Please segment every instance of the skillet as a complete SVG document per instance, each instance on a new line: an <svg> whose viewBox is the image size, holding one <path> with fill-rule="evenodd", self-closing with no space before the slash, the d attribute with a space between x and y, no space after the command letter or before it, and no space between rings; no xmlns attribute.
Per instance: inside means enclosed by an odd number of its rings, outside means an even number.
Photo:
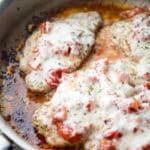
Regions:
<svg viewBox="0 0 150 150"><path fill-rule="evenodd" d="M16 56L16 52L14 52L14 50L20 42L20 39L24 39L28 37L29 32L26 32L27 24L31 22L31 20L33 20L38 23L37 24L41 22L40 18L44 18L47 14L46 12L51 12L52 14L65 7L68 5L74 5L72 1L70 0L42 0L44 1L37 0L33 1L27 0L26 1L20 0L1 0L0 3L0 20L1 18L0 25L0 47L1 69L0 73L1 77L1 81L4 78L8 79L6 84L11 84L12 79L11 76L6 76L2 75L5 74L7 69L8 63L16 63L17 67L17 63L13 60ZM0 138L6 137L17 144L21 149L28 149L26 150L39 149L37 148L39 147L33 146L31 146L36 144L31 142L31 144L28 143L15 132L12 129L6 122L10 119L7 115L10 108L7 105L7 109L3 110L3 106L1 109L2 115L0 115L0 128L2 136ZM97 1L95 0L91 2L104 3L109 3L113 4L115 3L126 4L136 6L140 6L145 7L149 9L150 7L150 1L148 0L111 0ZM18 90L19 95L15 95L16 97L25 94L26 90L20 87ZM19 115L23 112L20 110L15 112L14 119L18 119ZM80 5L86 3L90 2L90 0L82 0L74 2L76 3L80 3ZM6 145L3 143L4 147L10 147L9 142L5 141ZM21 120L20 118L19 123L20 121L22 125L24 121L28 121L26 120ZM29 128L25 126L24 128L26 132L27 130L33 127ZM31 141L35 142L34 141L34 137L29 137L33 139ZM1 99L3 99L3 95L1 95ZM21 135L25 138L26 139L25 135ZM19 83L20 85L25 83ZM41 99L41 96L39 96L39 99ZM11 98L7 96L8 99ZM17 104L16 106L16 111L17 109ZM38 106L34 106L32 107L36 107ZM0 87L3 88L3 86ZM28 95L31 96L33 95Z"/></svg>

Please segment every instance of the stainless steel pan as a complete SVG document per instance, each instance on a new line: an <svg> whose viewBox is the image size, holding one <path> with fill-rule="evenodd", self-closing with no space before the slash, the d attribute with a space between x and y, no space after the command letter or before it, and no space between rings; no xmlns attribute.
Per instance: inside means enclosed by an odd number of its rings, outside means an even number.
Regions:
<svg viewBox="0 0 150 150"><path fill-rule="evenodd" d="M1 47L3 43L7 41L7 44L12 46L18 44L11 40L12 39L19 38L21 35L18 33L23 33L25 26L30 19L31 21L32 16L36 15L40 15L39 12L43 11L47 11L54 10L59 7L60 8L64 6L69 3L73 3L73 1L71 0L0 0L0 60L1 58ZM12 141L18 145L21 149L30 150L39 149L36 147L34 147L28 143L16 134L6 123L1 115L0 116L0 150L7 149L10 145L10 141L6 140L7 139L8 139ZM80 3L90 1L97 1L100 3L116 3L127 4L135 6L140 6L145 7L150 10L150 0L78 0L74 1L77 3L79 2ZM25 31L23 35L26 36Z"/></svg>

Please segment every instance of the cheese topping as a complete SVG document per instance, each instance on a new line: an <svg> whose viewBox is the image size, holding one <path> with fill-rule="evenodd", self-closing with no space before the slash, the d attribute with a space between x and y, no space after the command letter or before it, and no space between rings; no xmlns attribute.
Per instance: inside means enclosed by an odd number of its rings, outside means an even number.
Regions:
<svg viewBox="0 0 150 150"><path fill-rule="evenodd" d="M114 23L112 26L106 28L105 30L110 34L110 38L113 42L114 44L118 46L121 51L124 51L125 54L129 56L136 56L140 57L144 55L142 54L147 52L147 54L150 52L148 52L150 48L150 31L149 26L150 18L150 14L145 12L137 15L134 17L133 18Z"/></svg>
<svg viewBox="0 0 150 150"><path fill-rule="evenodd" d="M93 11L94 12L81 13L77 13L69 16L63 20L58 20L54 22L45 22L41 24L39 28L27 41L24 50L24 55L21 60L20 65L20 69L27 74L26 79L27 84L30 89L36 92L48 92L51 88L55 88L60 83L55 81L55 79L48 79L50 75L48 75L51 70L56 70L60 69L63 72L71 72L78 68L81 64L84 59L88 56L95 41L95 33L100 25L101 23L101 19L98 13ZM56 74L60 79L61 76ZM35 44L30 44L33 42Z"/></svg>
<svg viewBox="0 0 150 150"><path fill-rule="evenodd" d="M57 126L59 123L71 128L75 135L79 134L83 135L81 139L79 137L78 142L85 142L85 149L90 150L99 150L100 146L100 141L105 140L111 140L113 145L118 149L139 149L146 145L150 143L150 138L149 140L150 133L148 132L150 129L149 123L150 109L150 91L145 85L146 80L142 77L138 76L140 72L136 66L139 65L132 62L127 59L119 60L114 63L107 63L108 59L104 59L94 63L90 68L83 71L79 71L63 77L62 82L58 88L54 96L51 101L46 103L37 110L33 118L36 125L40 122L41 126L48 126L49 129L51 126L56 125L59 130L59 126ZM65 106L67 109L67 117L63 121L59 121L53 122L53 118L49 118L50 114L55 111L59 108ZM57 115L58 118L63 117L60 111ZM61 134L59 135L71 142L73 142L66 137ZM120 80L120 75L124 79ZM121 70L121 73L118 73L118 70ZM135 140L128 141L133 138ZM108 70L104 72L105 68ZM132 74L134 69L134 73L136 74ZM50 141L47 142L51 143Z"/></svg>
<svg viewBox="0 0 150 150"><path fill-rule="evenodd" d="M47 141L51 146L55 146L59 141L50 138L52 129L56 128L56 135L65 140L65 146L71 144L75 145L83 143L84 149L89 150L111 149L126 150L141 150L150 145L150 81L150 52L148 47L150 42L149 35L150 28L149 23L150 16L146 13L140 14L129 20L116 23L110 27L111 29L115 28L115 31L110 31L116 33L116 38L112 39L117 43L119 40L121 46L130 48L127 54L129 56L113 62L109 62L107 58L102 59L92 63L88 68L84 68L71 74L64 74L60 84L51 100L42 105L35 113L33 117L33 121L40 134L44 135ZM45 130L41 127L45 127L50 133L49 135L45 134ZM138 61L133 60L133 56L138 56Z"/></svg>

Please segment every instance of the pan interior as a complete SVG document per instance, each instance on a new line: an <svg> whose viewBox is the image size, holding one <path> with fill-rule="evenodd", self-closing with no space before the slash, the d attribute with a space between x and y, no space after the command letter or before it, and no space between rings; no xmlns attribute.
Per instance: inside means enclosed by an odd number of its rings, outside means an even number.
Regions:
<svg viewBox="0 0 150 150"><path fill-rule="evenodd" d="M0 46L1 53L0 54L1 59L0 66L0 96L1 100L0 105L0 110L3 117L7 124L13 128L16 132L18 134L26 140L32 145L37 145L41 148L48 148L48 146L44 140L41 136L37 134L32 123L32 115L35 109L39 107L42 103L48 101L55 91L53 91L46 95L39 95L32 92L27 89L24 80L24 73L20 72L18 67L19 65L18 59L21 52L22 47L24 46L24 42L31 33L28 29L30 24L34 30L41 22L49 19L52 20L56 17L64 17L72 13L77 12L85 11L94 10L98 11L102 16L103 20L109 19L114 22L122 19L118 15L121 11L132 8L131 6L127 6L125 2L131 3L131 1L122 1L124 5L113 5L113 3L109 4L103 4L102 1L83 1L69 2L69 0L48 1L46 0L41 2L37 0L37 4L31 2L30 6L28 0L23 4L15 2L9 5L7 9L1 14L0 19L7 17L3 23L4 24L0 23L1 29L3 30L0 38L2 39ZM91 55L88 61L93 61L95 57ZM11 18L13 17L11 14L13 11L18 17ZM141 4L141 1L137 1L137 5ZM25 11L24 5L29 7ZM146 1L141 5L145 6ZM19 17L19 21L17 20ZM8 23L6 22L8 19Z"/></svg>

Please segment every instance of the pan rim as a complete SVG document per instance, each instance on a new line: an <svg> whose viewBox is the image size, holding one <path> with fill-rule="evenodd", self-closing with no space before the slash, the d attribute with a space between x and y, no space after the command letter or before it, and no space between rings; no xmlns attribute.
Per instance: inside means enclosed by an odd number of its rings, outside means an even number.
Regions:
<svg viewBox="0 0 150 150"><path fill-rule="evenodd" d="M16 133L14 132L12 128L8 126L1 115L0 113L0 131L5 135L17 145L23 149L26 150L38 150L38 148L33 146L30 146L32 145L26 142L28 141L26 141Z"/></svg>

